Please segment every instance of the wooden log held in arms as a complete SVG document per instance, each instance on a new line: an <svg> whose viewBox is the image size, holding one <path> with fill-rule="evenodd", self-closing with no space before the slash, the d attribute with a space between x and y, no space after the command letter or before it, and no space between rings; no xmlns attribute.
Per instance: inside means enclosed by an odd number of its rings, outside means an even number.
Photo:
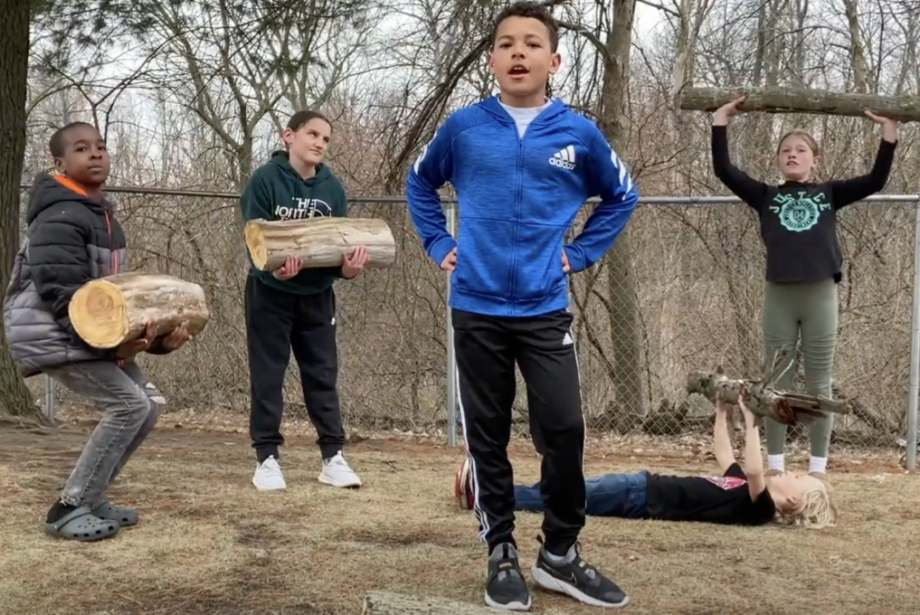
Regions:
<svg viewBox="0 0 920 615"><path fill-rule="evenodd" d="M894 97L855 93L841 93L819 90L779 87L745 88L713 88L687 87L682 90L680 96L680 109L712 112L742 95L747 97L738 109L745 112L788 113L866 117L864 111L868 109L881 115L904 122L920 121L920 96L906 96Z"/></svg>
<svg viewBox="0 0 920 615"><path fill-rule="evenodd" d="M197 284L164 274L120 273L88 282L75 292L69 305L69 316L76 333L91 346L102 349L111 349L141 336L149 323L156 322L160 326L159 335L167 334L187 320L189 332L196 335L203 330L209 320L209 311L203 289Z"/></svg>
<svg viewBox="0 0 920 615"><path fill-rule="evenodd" d="M378 591L370 591L365 596L361 615L494 615L497 611L489 607L448 601L441 598L432 598ZM557 615L563 615L558 612L553 611ZM532 615L540 615L532 611Z"/></svg>
<svg viewBox="0 0 920 615"><path fill-rule="evenodd" d="M745 404L757 418L769 417L780 423L788 425L813 423L815 419L824 417L824 413L847 414L848 410L844 401L817 396L799 394L775 389L774 384L792 365L795 353L783 349L774 355L773 368L763 380L752 380L730 379L719 368L713 372L691 372L688 376L686 389L688 394L699 393L715 404L718 398L730 404L737 404L739 396L743 394Z"/></svg>
<svg viewBox="0 0 920 615"><path fill-rule="evenodd" d="M365 246L368 253L367 268L387 268L395 262L396 250L395 239L386 221L380 219L328 217L281 221L253 220L247 223L244 230L245 241L255 267L263 271L273 271L281 267L288 256L297 256L301 258L304 268L334 267L342 265L344 255L350 254L356 246Z"/></svg>

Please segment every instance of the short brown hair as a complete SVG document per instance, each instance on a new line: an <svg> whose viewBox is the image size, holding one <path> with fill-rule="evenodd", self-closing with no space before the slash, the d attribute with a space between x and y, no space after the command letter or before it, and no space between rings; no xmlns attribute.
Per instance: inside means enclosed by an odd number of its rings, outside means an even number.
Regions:
<svg viewBox="0 0 920 615"><path fill-rule="evenodd" d="M500 25L504 20L513 17L523 17L536 19L542 22L546 27L549 33L551 52L553 53L557 52L559 39L557 23L544 6L533 2L524 1L514 3L502 10L496 18L493 26L490 47L494 48L497 32Z"/></svg>
<svg viewBox="0 0 920 615"><path fill-rule="evenodd" d="M296 131L313 119L321 119L331 126L331 122L320 112L313 110L300 110L293 114L289 120L286 128Z"/></svg>

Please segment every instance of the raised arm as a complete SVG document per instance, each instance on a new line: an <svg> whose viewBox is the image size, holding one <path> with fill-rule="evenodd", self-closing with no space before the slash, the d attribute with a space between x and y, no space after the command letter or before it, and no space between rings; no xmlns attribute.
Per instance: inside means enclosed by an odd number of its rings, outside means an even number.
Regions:
<svg viewBox="0 0 920 615"><path fill-rule="evenodd" d="M713 431L713 452L722 473L724 473L736 462L730 440L727 419L727 412L729 405L719 399L716 405L716 416Z"/></svg>
<svg viewBox="0 0 920 615"><path fill-rule="evenodd" d="M740 97L717 110L713 117L711 146L712 150L712 160L714 173L727 188L753 208L759 211L761 207L761 203L767 191L767 185L755 180L731 163L729 152L727 133L727 127L730 117L739 112L738 107L743 101L745 97Z"/></svg>
<svg viewBox="0 0 920 615"><path fill-rule="evenodd" d="M578 235L570 245L563 247L571 273L582 271L595 263L610 249L617 237L622 231L637 205L638 195L628 170L599 130L592 125L587 142L590 151L587 171L592 191L600 196L600 201Z"/></svg>
<svg viewBox="0 0 920 615"><path fill-rule="evenodd" d="M756 501L766 487L759 429L756 424L754 415L747 407L740 395L738 403L744 415L745 425L745 463L744 470L748 483L751 500Z"/></svg>
<svg viewBox="0 0 920 615"><path fill-rule="evenodd" d="M866 111L867 116L882 127L882 137L873 167L869 174L845 180L830 182L830 191L835 209L840 209L848 205L859 201L883 189L888 179L893 162L898 136L898 121Z"/></svg>
<svg viewBox="0 0 920 615"><path fill-rule="evenodd" d="M452 144L453 138L451 117L448 118L436 133L432 141L425 146L408 174L406 188L406 196L411 218L424 247L430 258L440 266L456 246L456 241L447 230L445 217L437 190L451 179L453 167Z"/></svg>

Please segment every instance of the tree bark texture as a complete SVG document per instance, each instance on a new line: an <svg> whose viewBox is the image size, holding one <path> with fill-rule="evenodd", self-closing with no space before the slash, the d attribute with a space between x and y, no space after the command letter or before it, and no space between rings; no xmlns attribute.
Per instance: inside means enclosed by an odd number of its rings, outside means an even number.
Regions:
<svg viewBox="0 0 920 615"><path fill-rule="evenodd" d="M367 268L388 268L395 262L396 252L395 238L385 220L370 218L336 218L332 217L282 221L253 220L247 223L244 231L247 246L255 266L262 271L272 271L282 266L288 256L300 256L304 268L335 267L342 265L344 255L350 254L356 246L366 246L368 253Z"/></svg>
<svg viewBox="0 0 920 615"><path fill-rule="evenodd" d="M15 256L20 246L19 223L21 174L26 141L25 133L28 67L30 38L30 2L23 0L0 0L0 12L4 16L0 23L0 138L3 142L3 152L0 156L0 292L5 293L9 282ZM43 417L38 407L34 405L29 391L11 356L3 328L0 326L0 414L18 416L40 421Z"/></svg>
<svg viewBox="0 0 920 615"><path fill-rule="evenodd" d="M158 323L160 335L170 332L187 320L189 332L197 336L208 323L209 314L204 291L201 286L168 275L135 273L123 273L87 282L74 295L69 305L69 316L76 333L91 346L104 349L114 348L125 342L139 338L149 323Z"/></svg>
<svg viewBox="0 0 920 615"><path fill-rule="evenodd" d="M794 364L796 351L779 351L774 357L773 368L764 378L755 380L728 378L720 368L712 372L691 372L688 376L686 389L689 394L698 393L714 403L719 399L730 404L738 404L739 397L743 396L745 405L757 417L769 417L785 425L807 424L827 413L848 414L848 408L844 401L777 390L773 384Z"/></svg>
<svg viewBox="0 0 920 615"><path fill-rule="evenodd" d="M630 231L628 223L606 257L606 263L610 300L609 319L613 352L615 404L616 416L609 417L619 432L630 431L640 424L646 412L642 372L641 331L635 270L632 259ZM613 0L614 21L607 34L606 44L609 57L605 63L601 120L611 144L618 153L625 151L627 140L627 111L630 53L636 0Z"/></svg>
<svg viewBox="0 0 920 615"><path fill-rule="evenodd" d="M711 112L743 94L747 97L739 110L746 112L759 111L769 113L807 113L812 114L863 117L866 109L903 122L920 121L920 97L914 96L891 97L870 94L840 93L821 90L781 87L737 88L685 88L681 95L680 109Z"/></svg>

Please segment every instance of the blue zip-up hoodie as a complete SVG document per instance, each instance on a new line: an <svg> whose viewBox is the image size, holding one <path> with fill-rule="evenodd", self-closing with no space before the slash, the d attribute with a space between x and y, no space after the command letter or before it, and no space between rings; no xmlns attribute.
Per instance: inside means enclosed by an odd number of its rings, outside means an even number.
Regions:
<svg viewBox="0 0 920 615"><path fill-rule="evenodd" d="M638 196L629 174L596 125L556 99L530 123L522 139L513 120L494 96L451 114L423 150L407 177L407 198L411 216L428 255L438 264L457 246L457 264L451 279L451 308L483 315L525 317L545 314L568 307L567 281L562 262L563 248L572 273L586 269L599 260L612 245L636 207ZM437 190L448 181L456 188L459 204L459 245L449 233ZM586 200L599 194L600 200L581 233L570 245L563 245L566 234Z"/></svg>

